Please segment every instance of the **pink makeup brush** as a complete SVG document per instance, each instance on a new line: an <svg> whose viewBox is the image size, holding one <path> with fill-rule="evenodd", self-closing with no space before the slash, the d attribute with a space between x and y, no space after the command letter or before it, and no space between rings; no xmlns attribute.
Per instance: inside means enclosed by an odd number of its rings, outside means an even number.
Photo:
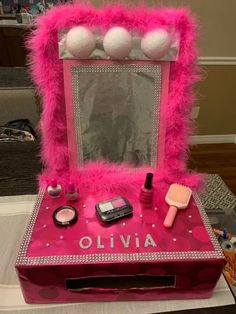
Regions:
<svg viewBox="0 0 236 314"><path fill-rule="evenodd" d="M178 184L175 183L170 186L165 198L165 200L170 206L170 207L163 223L166 228L171 228L174 222L178 209L185 209L188 205L192 194L192 190L189 188L185 186Z"/></svg>

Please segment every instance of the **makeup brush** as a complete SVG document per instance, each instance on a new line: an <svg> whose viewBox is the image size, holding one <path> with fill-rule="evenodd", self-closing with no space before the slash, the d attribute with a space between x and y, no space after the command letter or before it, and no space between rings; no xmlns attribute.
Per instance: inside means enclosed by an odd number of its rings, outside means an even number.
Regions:
<svg viewBox="0 0 236 314"><path fill-rule="evenodd" d="M166 228L171 228L174 222L178 209L183 209L187 208L190 199L192 194L192 190L189 188L185 186L178 184L175 183L170 186L165 198L165 200L170 206L167 214L163 223Z"/></svg>

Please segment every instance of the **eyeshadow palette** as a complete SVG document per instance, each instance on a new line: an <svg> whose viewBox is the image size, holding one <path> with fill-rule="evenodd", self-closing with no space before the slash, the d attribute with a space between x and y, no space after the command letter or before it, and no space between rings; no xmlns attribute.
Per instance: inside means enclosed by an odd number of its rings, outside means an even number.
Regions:
<svg viewBox="0 0 236 314"><path fill-rule="evenodd" d="M95 205L96 211L100 218L103 222L110 222L121 218L132 214L133 209L131 205L126 198L122 197L119 197L115 198L100 202Z"/></svg>

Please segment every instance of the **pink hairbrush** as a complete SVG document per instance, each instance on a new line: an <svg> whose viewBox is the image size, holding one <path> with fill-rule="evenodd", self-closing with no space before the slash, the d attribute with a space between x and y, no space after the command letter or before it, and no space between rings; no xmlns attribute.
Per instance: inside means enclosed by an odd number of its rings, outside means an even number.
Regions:
<svg viewBox="0 0 236 314"><path fill-rule="evenodd" d="M170 207L164 221L164 226L167 228L171 228L174 222L178 209L185 209L188 205L192 194L192 190L189 188L185 186L178 184L175 183L170 186L165 198L165 200L170 206Z"/></svg>

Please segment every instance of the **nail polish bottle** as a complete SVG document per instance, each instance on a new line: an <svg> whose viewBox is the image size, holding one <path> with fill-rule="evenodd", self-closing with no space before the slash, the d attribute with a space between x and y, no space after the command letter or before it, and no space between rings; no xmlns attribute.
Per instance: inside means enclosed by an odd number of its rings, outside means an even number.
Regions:
<svg viewBox="0 0 236 314"><path fill-rule="evenodd" d="M151 205L153 200L153 188L152 183L153 177L153 173L147 173L145 182L144 186L142 186L140 193L140 202L147 205Z"/></svg>
<svg viewBox="0 0 236 314"><path fill-rule="evenodd" d="M73 201L78 199L78 191L74 183L72 182L70 182L67 187L66 196L68 200Z"/></svg>
<svg viewBox="0 0 236 314"><path fill-rule="evenodd" d="M52 198L56 198L60 197L61 192L62 190L61 185L58 184L56 179L52 178L54 179L51 179L50 186L49 184L47 191L48 189L48 193Z"/></svg>

